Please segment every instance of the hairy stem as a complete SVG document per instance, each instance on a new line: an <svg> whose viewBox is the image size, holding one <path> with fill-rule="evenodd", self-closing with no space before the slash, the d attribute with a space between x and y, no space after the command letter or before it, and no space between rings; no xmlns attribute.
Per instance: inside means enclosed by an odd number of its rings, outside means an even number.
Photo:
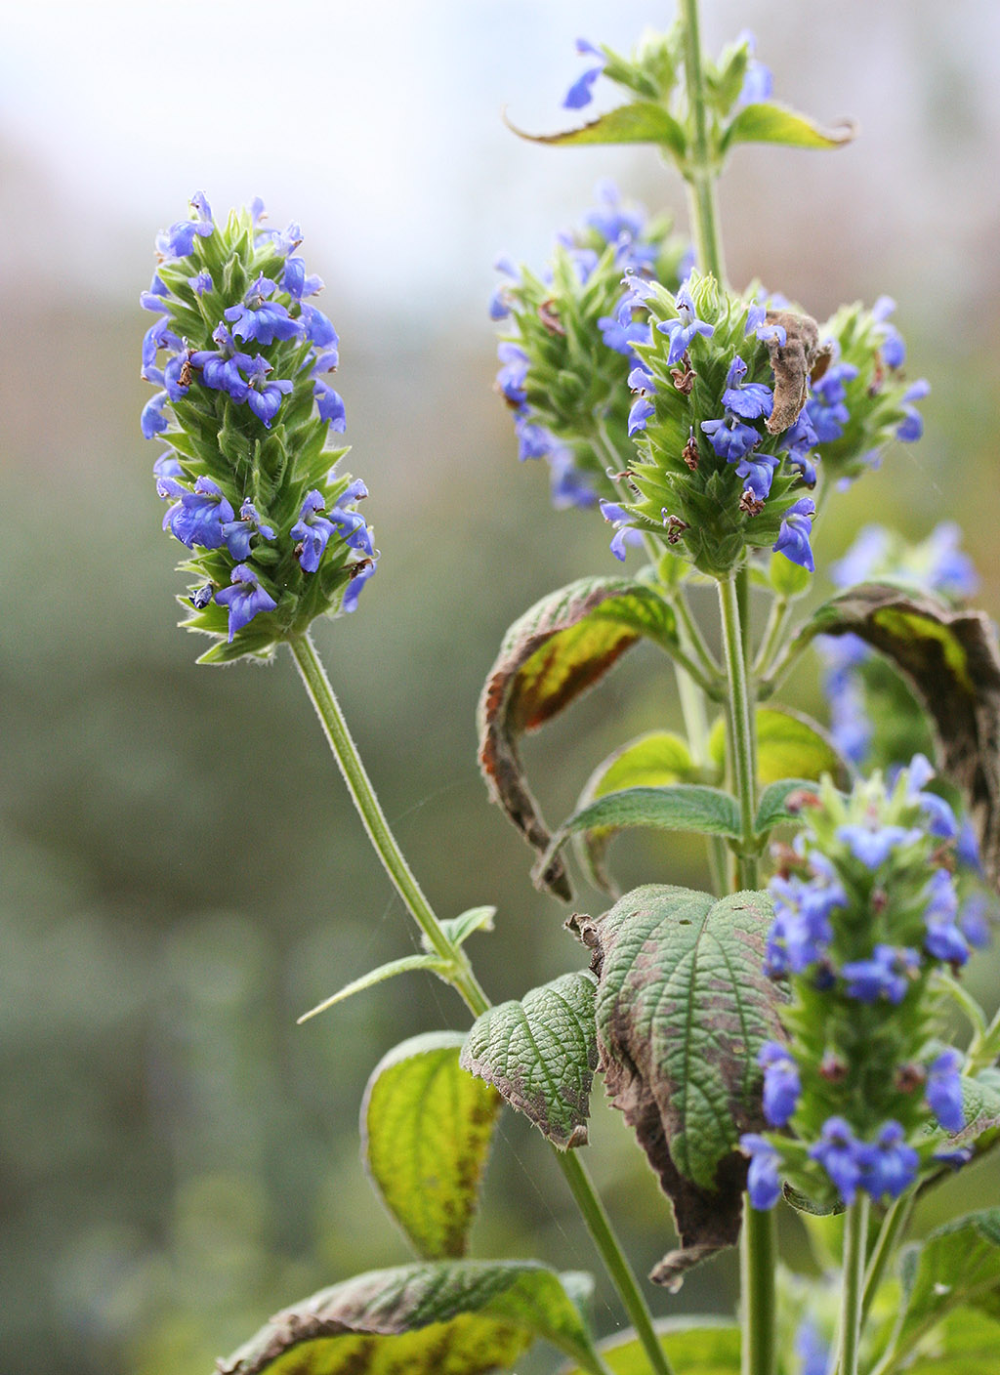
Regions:
<svg viewBox="0 0 1000 1375"><path fill-rule="evenodd" d="M916 1201L916 1190L911 1190L896 1199L885 1214L866 1271L861 1306L861 1323L863 1324L868 1315L886 1268L900 1236L906 1227Z"/></svg>
<svg viewBox="0 0 1000 1375"><path fill-rule="evenodd" d="M371 843L405 905L434 951L451 965L454 972L447 976L475 1017L491 1007L463 949L450 940L416 880L387 821L309 633L288 643L298 671ZM591 1237L643 1345L654 1375L674 1375L654 1331L652 1317L637 1281L594 1186L576 1154L552 1148Z"/></svg>
<svg viewBox="0 0 1000 1375"><path fill-rule="evenodd" d="M719 225L716 192L718 169L713 160L709 144L707 104L702 63L697 0L680 0L684 24L684 57L687 99L692 118L693 146L685 170L689 188L692 225L700 270L713 275L720 284L725 284L725 272Z"/></svg>
<svg viewBox="0 0 1000 1375"><path fill-rule="evenodd" d="M737 870L741 888L756 889L758 878L755 834L756 796L755 763L755 726L752 697L747 671L744 633L735 579L718 582L726 663L729 685L729 701L731 732L732 774L739 805L741 831Z"/></svg>
<svg viewBox="0 0 1000 1375"><path fill-rule="evenodd" d="M868 1195L860 1192L847 1210L844 1239L843 1286L837 1369L840 1375L858 1375L858 1363L862 1322L862 1308L869 1209Z"/></svg>
<svg viewBox="0 0 1000 1375"><path fill-rule="evenodd" d="M740 1248L743 1313L743 1335L741 1351L741 1375L764 1375L777 1369L775 1276L777 1265L777 1232L776 1217L774 1211L759 1211L748 1205L744 1209Z"/></svg>

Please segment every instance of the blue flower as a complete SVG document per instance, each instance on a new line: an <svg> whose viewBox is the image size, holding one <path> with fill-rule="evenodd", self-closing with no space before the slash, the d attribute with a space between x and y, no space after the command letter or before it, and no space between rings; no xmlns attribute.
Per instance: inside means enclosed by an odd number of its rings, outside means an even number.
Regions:
<svg viewBox="0 0 1000 1375"><path fill-rule="evenodd" d="M886 366L894 370L902 367L906 356L906 347L901 335L895 326L887 322L889 317L896 309L896 303L891 297L884 295L877 299L871 310L872 318L879 324L876 333L881 338L880 351Z"/></svg>
<svg viewBox="0 0 1000 1375"><path fill-rule="evenodd" d="M599 504L603 517L612 525L616 532L610 544L611 553L620 561L624 561L626 557L626 546L642 546L642 533L629 524L631 517L622 507L602 499Z"/></svg>
<svg viewBox="0 0 1000 1375"><path fill-rule="evenodd" d="M807 1318L799 1325L795 1338L795 1351L801 1362L799 1375L827 1375L830 1353L830 1348L822 1341L812 1320Z"/></svg>
<svg viewBox="0 0 1000 1375"><path fill-rule="evenodd" d="M249 371L247 401L250 408L262 422L266 428L270 428L272 420L279 410L282 396L291 392L294 384L288 379L265 380L273 368L261 355L257 355L252 361Z"/></svg>
<svg viewBox="0 0 1000 1375"><path fill-rule="evenodd" d="M141 432L146 439L150 439L168 428L168 420L163 416L162 412L169 399L167 391L160 391L146 403L141 413L140 420Z"/></svg>
<svg viewBox="0 0 1000 1375"><path fill-rule="evenodd" d="M343 400L337 392L321 381L317 380L314 384L314 394L320 419L329 423L334 432L344 432L346 428L346 412Z"/></svg>
<svg viewBox="0 0 1000 1375"><path fill-rule="evenodd" d="M701 429L709 438L712 447L716 454L729 462L737 462L754 449L761 441L761 435L754 427L743 422L734 415L730 414L723 418L701 422Z"/></svg>
<svg viewBox="0 0 1000 1375"><path fill-rule="evenodd" d="M234 521L233 508L220 489L210 478L198 477L193 492L182 490L178 484L166 482L160 485L169 489L171 495L180 495L180 500L168 510L164 518L163 527L189 548L196 546L208 549L221 548L226 542L224 527Z"/></svg>
<svg viewBox="0 0 1000 1375"><path fill-rule="evenodd" d="M737 465L736 472L744 481L744 490L750 490L759 502L765 501L770 491L774 474L780 460L775 456L765 453L759 453L743 458Z"/></svg>
<svg viewBox="0 0 1000 1375"><path fill-rule="evenodd" d="M290 256L286 260L280 283L281 288L298 301L304 297L317 294L325 285L322 279L315 275L307 275L304 259L297 256Z"/></svg>
<svg viewBox="0 0 1000 1375"><path fill-rule="evenodd" d="M774 552L782 552L789 560L811 572L814 571L814 561L810 545L811 521L816 509L815 504L810 498L799 498L785 513L781 522L778 539L772 548Z"/></svg>
<svg viewBox="0 0 1000 1375"><path fill-rule="evenodd" d="M652 331L648 320L635 320L632 313L636 308L645 308L645 299L635 288L636 279L629 276L627 290L616 308L614 316L601 316L597 322L604 344L615 351L638 362L634 352L634 345L651 341Z"/></svg>
<svg viewBox="0 0 1000 1375"><path fill-rule="evenodd" d="M592 484L593 480L590 475L577 467L572 450L568 446L556 444L547 455L550 471L550 493L553 506L558 510L574 507L591 508L599 501Z"/></svg>
<svg viewBox="0 0 1000 1375"><path fill-rule="evenodd" d="M920 379L912 384L903 395L901 404L905 417L895 431L896 438L902 442L914 442L920 439L923 433L923 418L912 403L922 399L930 393L930 383L925 379Z"/></svg>
<svg viewBox="0 0 1000 1375"><path fill-rule="evenodd" d="M608 178L598 183L595 189L595 198L598 203L597 207L587 212L584 217L585 224L597 231L609 244L617 244L625 234L630 239L636 239L643 231L648 215L642 206L626 207L616 184Z"/></svg>
<svg viewBox="0 0 1000 1375"><path fill-rule="evenodd" d="M545 427L531 421L526 414L519 414L515 420L515 431L518 441L518 455L520 461L544 458L548 456L556 444L554 437Z"/></svg>
<svg viewBox="0 0 1000 1375"><path fill-rule="evenodd" d="M845 402L846 392L843 383L858 376L858 368L851 364L839 363L828 368L824 376L812 385L813 396L806 402L806 412L817 436L817 443L833 442L840 438L843 432L843 426L850 418Z"/></svg>
<svg viewBox="0 0 1000 1375"><path fill-rule="evenodd" d="M655 394L656 386L652 376L641 366L634 367L628 377L628 386L638 396L631 408L628 419L628 436L632 437L645 430L648 419L655 415L655 406L649 399L650 394Z"/></svg>
<svg viewBox="0 0 1000 1375"><path fill-rule="evenodd" d="M344 593L340 609L345 613L351 613L356 610L359 597L366 583L376 573L377 565L373 558L367 558L350 566L351 580Z"/></svg>
<svg viewBox="0 0 1000 1375"><path fill-rule="evenodd" d="M730 411L746 420L769 416L773 407L773 395L770 388L760 383L744 384L742 380L747 371L747 365L740 356L736 354L729 368L726 380L726 388L722 397L722 403Z"/></svg>
<svg viewBox="0 0 1000 1375"><path fill-rule="evenodd" d="M896 825L881 826L874 818L863 824L850 824L838 826L835 837L847 846L854 858L873 871L879 868L897 848L912 844L922 838L922 832L918 829L909 829Z"/></svg>
<svg viewBox="0 0 1000 1375"><path fill-rule="evenodd" d="M170 306L168 299L170 292L159 276L154 272L149 290L140 294L140 304L143 309L155 312L169 312Z"/></svg>
<svg viewBox="0 0 1000 1375"><path fill-rule="evenodd" d="M712 336L715 331L714 325L700 320L688 287L684 284L680 286L675 299L675 306L678 312L678 317L658 324L656 329L670 338L670 345L667 358L667 366L671 366L681 359L695 335Z"/></svg>
<svg viewBox="0 0 1000 1375"><path fill-rule="evenodd" d="M967 817L962 822L956 844L956 855L959 865L971 870L978 875L982 877L984 873L977 834L975 828Z"/></svg>
<svg viewBox="0 0 1000 1375"><path fill-rule="evenodd" d="M991 910L991 903L983 892L973 892L966 897L959 911L958 922L961 932L969 946L975 949L984 949L990 943L990 927L988 916Z"/></svg>
<svg viewBox="0 0 1000 1375"><path fill-rule="evenodd" d="M913 757L908 770L907 798L921 807L928 819L928 828L931 834L946 840L955 839L958 835L958 825L951 806L942 798L933 793L922 791L924 784L934 777L935 770L924 755L918 754Z"/></svg>
<svg viewBox="0 0 1000 1375"><path fill-rule="evenodd" d="M167 449L157 457L153 466L154 476L158 478L177 478L183 476L183 470L176 453L173 449Z"/></svg>
<svg viewBox="0 0 1000 1375"><path fill-rule="evenodd" d="M801 973L821 959L833 936L830 918L832 912L846 905L846 894L832 873L821 873L808 881L798 877L786 878L776 875L770 880L769 890L774 900L775 918L768 936L765 970L774 977L787 972Z"/></svg>
<svg viewBox="0 0 1000 1375"><path fill-rule="evenodd" d="M198 192L192 197L191 204L195 211L197 219L176 222L168 230L157 235L156 242L157 251L166 259L181 258L188 256L193 251L195 236L206 237L212 234L214 229L211 210L203 193Z"/></svg>
<svg viewBox="0 0 1000 1375"><path fill-rule="evenodd" d="M307 493L302 505L298 521L291 527L290 537L299 543L298 556L300 564L304 571L310 573L316 572L327 545L334 532L334 525L325 516L326 501L322 493L315 489Z"/></svg>
<svg viewBox="0 0 1000 1375"><path fill-rule="evenodd" d="M927 573L927 584L931 589L949 597L960 599L974 595L979 586L979 578L971 559L958 548L961 538L961 528L954 522L942 522L935 527L925 545L931 564Z"/></svg>
<svg viewBox="0 0 1000 1375"><path fill-rule="evenodd" d="M184 347L182 340L169 329L170 322L167 316L161 316L147 331L143 340L141 355L141 361L144 369L154 364L158 351L165 348L180 350Z"/></svg>
<svg viewBox="0 0 1000 1375"><path fill-rule="evenodd" d="M862 1186L877 1202L887 1196L892 1199L899 1197L913 1182L916 1177L919 1161L918 1153L906 1143L904 1129L898 1121L890 1120L882 1128L873 1146L869 1147L869 1156Z"/></svg>
<svg viewBox="0 0 1000 1375"><path fill-rule="evenodd" d="M324 313L316 307L306 304L301 306L301 319L305 334L318 349L331 351L336 354L339 344L338 335L332 323Z"/></svg>
<svg viewBox="0 0 1000 1375"><path fill-rule="evenodd" d="M231 643L237 631L246 626L257 614L274 610L278 603L258 583L256 572L244 563L240 563L233 569L231 586L215 593L215 602L228 606L228 638Z"/></svg>
<svg viewBox="0 0 1000 1375"><path fill-rule="evenodd" d="M213 280L210 273L203 268L199 273L188 279L188 283L199 297L211 292L214 290Z"/></svg>
<svg viewBox="0 0 1000 1375"><path fill-rule="evenodd" d="M883 944L877 944L870 959L847 962L841 967L841 975L847 981L846 996L867 1004L873 1004L883 997L893 1005L899 1005L909 988L909 974L919 968L920 958L916 951L908 948L899 949Z"/></svg>
<svg viewBox="0 0 1000 1375"><path fill-rule="evenodd" d="M228 550L234 559L241 562L250 556L251 538L255 532L266 540L271 541L275 539L274 529L262 522L251 500L247 498L240 507L239 519L223 525L223 533Z"/></svg>
<svg viewBox="0 0 1000 1375"><path fill-rule="evenodd" d="M276 283L260 274L245 295L243 303L226 309L224 313L225 319L231 322L233 335L246 341L255 340L263 346L271 345L275 339L284 340L299 337L303 330L299 321L291 318L286 308L279 303L269 300L277 288Z"/></svg>
<svg viewBox="0 0 1000 1375"><path fill-rule="evenodd" d="M801 1083L797 1066L787 1048L776 1042L766 1042L759 1052L756 1063L764 1069L763 1106L765 1118L772 1127L784 1127L794 1114L801 1091Z"/></svg>
<svg viewBox="0 0 1000 1375"><path fill-rule="evenodd" d="M924 916L927 933L923 946L934 958L957 965L965 964L969 956L968 942L957 924L958 908L958 896L952 875L943 869L937 869L924 891L924 896L927 900Z"/></svg>
<svg viewBox="0 0 1000 1375"><path fill-rule="evenodd" d="M502 341L498 344L497 353L502 365L496 376L496 383L509 404L516 408L526 405L526 394L525 387L529 365L529 359L527 353L517 345L508 341Z"/></svg>
<svg viewBox="0 0 1000 1375"><path fill-rule="evenodd" d="M736 41L746 43L749 58L743 84L735 108L739 109L748 104L767 101L773 93L773 76L769 68L754 58L756 39L752 32L744 29Z"/></svg>
<svg viewBox="0 0 1000 1375"><path fill-rule="evenodd" d="M203 385L215 390L225 390L238 404L246 401L249 388L247 382L242 374L249 371L253 363L251 356L238 350L232 335L221 323L212 334L212 339L218 346L218 350L200 350L193 353L190 360L193 368L200 370Z"/></svg>
<svg viewBox="0 0 1000 1375"><path fill-rule="evenodd" d="M742 1152L750 1157L747 1185L751 1205L758 1211L770 1210L776 1204L781 1194L781 1187L778 1175L778 1151L765 1137L751 1133L743 1133L739 1142Z"/></svg>
<svg viewBox="0 0 1000 1375"><path fill-rule="evenodd" d="M961 1058L955 1049L948 1049L940 1054L929 1066L925 1092L927 1102L943 1129L952 1132L960 1131L965 1125L960 1068Z"/></svg>
<svg viewBox="0 0 1000 1375"><path fill-rule="evenodd" d="M564 108L579 109L590 103L593 98L592 87L605 68L607 61L606 55L598 48L585 39L579 38L576 43L576 50L580 55L589 54L595 56L598 60L597 64L587 69L570 88L562 103Z"/></svg>
<svg viewBox="0 0 1000 1375"><path fill-rule="evenodd" d="M787 339L786 330L781 325L766 323L767 306L757 302L755 298L748 307L747 318L744 332L746 338L752 333L762 342L776 342L783 347Z"/></svg>
<svg viewBox="0 0 1000 1375"><path fill-rule="evenodd" d="M808 1149L808 1155L821 1165L847 1205L852 1203L862 1179L871 1164L873 1149L857 1139L847 1121L837 1116L828 1119L823 1127L820 1141Z"/></svg>

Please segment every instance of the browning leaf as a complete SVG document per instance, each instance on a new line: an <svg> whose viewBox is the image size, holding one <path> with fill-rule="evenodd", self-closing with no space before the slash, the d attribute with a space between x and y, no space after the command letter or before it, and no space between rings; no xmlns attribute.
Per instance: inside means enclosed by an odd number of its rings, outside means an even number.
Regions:
<svg viewBox="0 0 1000 1375"><path fill-rule="evenodd" d="M927 710L935 730L941 772L963 791L967 811L978 832L984 866L995 885L1000 877L1000 653L992 623L983 612L950 609L930 594L917 594L889 584L857 585L819 609L798 634L797 647L819 634L855 634L892 661Z"/></svg>
<svg viewBox="0 0 1000 1375"><path fill-rule="evenodd" d="M594 953L593 967L599 978L596 1009L599 1063L612 1103L625 1114L672 1204L681 1246L662 1260L650 1276L655 1282L677 1289L686 1271L738 1239L747 1162L736 1148L741 1132L763 1130L757 1053L765 1041L782 1038L776 990L763 973L763 957L772 908L767 894L745 892L719 900L710 895L672 886L646 885L625 896L609 912L596 919L577 914L567 923Z"/></svg>
<svg viewBox="0 0 1000 1375"><path fill-rule="evenodd" d="M775 381L772 413L765 422L768 433L777 434L789 428L798 417L806 402L809 377L819 381L831 358L831 344L820 346L818 325L812 317L801 313L782 310L767 310L766 323L783 328L787 338L783 345L776 339L766 342Z"/></svg>
<svg viewBox="0 0 1000 1375"><path fill-rule="evenodd" d="M675 642L675 623L672 610L649 584L622 578L585 578L543 598L510 627L485 684L478 708L479 761L491 795L531 846L544 854L551 838L526 779L517 748L517 736L540 727L601 678L643 635L665 646ZM564 861L556 854L536 881L568 902L572 894Z"/></svg>

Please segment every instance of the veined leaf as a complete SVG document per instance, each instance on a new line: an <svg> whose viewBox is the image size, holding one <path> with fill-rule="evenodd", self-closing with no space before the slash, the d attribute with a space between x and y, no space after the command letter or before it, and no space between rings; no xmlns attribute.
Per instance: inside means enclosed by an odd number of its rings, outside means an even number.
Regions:
<svg viewBox="0 0 1000 1375"><path fill-rule="evenodd" d="M638 580L587 577L545 597L509 628L484 688L478 709L479 759L491 795L530 844L541 854L551 840L536 802L529 789L516 746L521 733L537 729L595 683L643 636L667 648L677 643L674 612L654 588ZM563 861L556 856L539 881L566 901L572 895Z"/></svg>
<svg viewBox="0 0 1000 1375"><path fill-rule="evenodd" d="M759 836L764 837L778 824L803 820L800 814L802 807L817 796L814 783L810 780L798 778L786 778L766 788L760 799L755 820L755 830Z"/></svg>
<svg viewBox="0 0 1000 1375"><path fill-rule="evenodd" d="M566 1148L586 1145L590 1090L597 1061L594 1015L595 978L588 972L572 972L531 991L521 1000L501 1003L479 1017L468 1034L461 1055L461 1067L494 1086L515 1109L525 1114L557 1147Z"/></svg>
<svg viewBox="0 0 1000 1375"><path fill-rule="evenodd" d="M592 951L599 976L596 1016L600 1065L610 1097L633 1128L674 1207L681 1249L668 1255L652 1274L654 1281L676 1287L687 1269L738 1238L747 1162L736 1149L741 1132L762 1130L758 1052L765 1041L782 1039L778 995L763 971L763 956L773 909L768 894L744 892L722 899L679 887L648 885L629 893L599 919L576 914L568 923Z"/></svg>
<svg viewBox="0 0 1000 1375"><path fill-rule="evenodd" d="M464 1262L415 1265L367 1273L322 1291L274 1316L248 1343L216 1366L220 1375L399 1375L479 1375L510 1364L538 1337L550 1341L593 1375L603 1375L579 1306L589 1296L590 1278L576 1273L559 1274L535 1262Z"/></svg>
<svg viewBox="0 0 1000 1375"><path fill-rule="evenodd" d="M830 739L821 726L803 714L779 707L757 707L756 714L758 773L758 782L765 786L793 777L817 781L828 772L836 779L844 775L845 767ZM713 727L709 741L710 756L720 771L725 765L725 722L720 718Z"/></svg>
<svg viewBox="0 0 1000 1375"><path fill-rule="evenodd" d="M792 646L793 654L819 634L855 634L892 661L927 710L935 727L942 773L963 791L968 812L978 831L984 865L995 883L1000 875L1000 655L993 627L984 612L954 611L929 594L916 594L888 584L864 584L851 588L821 607L800 630Z"/></svg>
<svg viewBox="0 0 1000 1375"><path fill-rule="evenodd" d="M383 1058L370 1077L361 1106L362 1155L376 1189L420 1256L429 1259L464 1256L477 1205L480 1185L502 1101L499 1094L460 1068L459 1055L464 1036L456 1031L424 1034L403 1042Z"/></svg>
<svg viewBox="0 0 1000 1375"><path fill-rule="evenodd" d="M301 1024L329 1008L361 991L404 973L416 970L427 970L446 980L453 967L450 962L432 954L413 954L387 963L353 981L298 1018L297 1023Z"/></svg>
<svg viewBox="0 0 1000 1375"><path fill-rule="evenodd" d="M762 102L745 105L725 130L720 143L723 154L735 143L746 142L774 143L813 149L829 149L842 146L857 137L858 125L852 120L845 120L830 128L823 128L811 119L775 102Z"/></svg>
<svg viewBox="0 0 1000 1375"><path fill-rule="evenodd" d="M985 1314L969 1309L959 1308L940 1325L923 1344L926 1350L917 1356L913 1363L906 1366L906 1375L996 1375L1000 1345L1000 1324Z"/></svg>
<svg viewBox="0 0 1000 1375"><path fill-rule="evenodd" d="M992 1208L964 1216L933 1231L924 1242L908 1248L903 1252L900 1265L903 1293L899 1324L893 1339L895 1352L900 1360L916 1347L922 1338L954 1311L961 1308L982 1308L994 1317L1000 1309L1000 1208Z"/></svg>
<svg viewBox="0 0 1000 1375"><path fill-rule="evenodd" d="M740 1375L740 1329L731 1321L704 1316L659 1320L654 1325L662 1347L675 1375ZM598 1349L607 1367L615 1375L648 1375L649 1363L640 1340L636 1337L633 1328L598 1343ZM582 1375L581 1368L575 1365L562 1368L559 1375Z"/></svg>
<svg viewBox="0 0 1000 1375"><path fill-rule="evenodd" d="M692 780L697 773L686 741L671 732L654 731L637 738L613 753L593 772L578 800L577 812L602 796L632 787L665 785ZM611 892L613 885L604 865L607 848L615 832L615 827L594 827L577 836L579 856L593 884Z"/></svg>
<svg viewBox="0 0 1000 1375"><path fill-rule="evenodd" d="M662 105L651 101L637 100L613 109L580 128L549 135L532 135L518 128L503 116L509 128L520 137L528 141L551 145L623 144L646 143L665 145L678 159L686 155L686 136L682 126Z"/></svg>
<svg viewBox="0 0 1000 1375"><path fill-rule="evenodd" d="M572 834L597 829L606 833L629 827L651 827L665 830L684 831L738 838L741 830L738 802L730 795L718 789L696 784L679 784L661 787L633 787L601 797L574 813L560 828L537 866L543 870L551 866L553 857Z"/></svg>

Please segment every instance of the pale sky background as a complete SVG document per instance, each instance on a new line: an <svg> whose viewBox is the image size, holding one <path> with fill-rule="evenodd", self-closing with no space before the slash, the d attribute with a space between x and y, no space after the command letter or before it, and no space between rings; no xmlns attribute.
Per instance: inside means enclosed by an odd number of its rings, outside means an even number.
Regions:
<svg viewBox="0 0 1000 1375"><path fill-rule="evenodd" d="M558 103L583 66L572 45L579 34L628 49L647 23L663 27L674 15L667 0L427 0L331 0L282 6L255 0L127 0L5 2L0 7L0 156L3 160L3 277L59 290L85 278L93 291L131 291L155 230L184 215L188 196L202 188L217 212L260 193L278 225L295 218L305 231L307 260L355 310L438 323L440 313L484 299L492 285L491 261L502 248L537 260L556 226L579 213L599 177L610 174L681 206L676 182L659 176L651 150L547 150L520 143L501 125L500 108L529 130L546 131L574 122ZM965 293L971 239L996 229L998 192L995 183L1000 96L992 55L1000 39L1000 7L991 0L820 3L816 0L706 0L703 23L706 46L716 50L745 25L757 32L759 56L777 70L777 93L824 120L850 113L861 118L865 136L853 148L827 156L766 150L742 151L735 160L728 200L740 197L755 230L794 253L804 225L822 229L832 206L864 196L856 228L877 251L893 236L901 278L927 277L926 245L913 242L918 228L939 235L934 278L951 273L949 290ZM953 137L962 137L964 154L993 156L989 173L973 176ZM735 277L743 259L730 213L727 234ZM599 103L615 103L613 88L598 85Z"/></svg>

